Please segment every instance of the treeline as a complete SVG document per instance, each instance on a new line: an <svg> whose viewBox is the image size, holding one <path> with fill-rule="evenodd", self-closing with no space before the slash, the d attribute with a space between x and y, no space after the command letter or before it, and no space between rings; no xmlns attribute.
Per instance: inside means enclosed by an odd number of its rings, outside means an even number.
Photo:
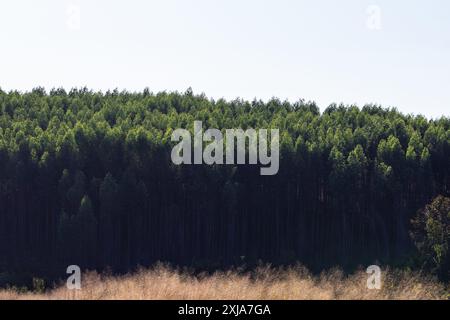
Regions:
<svg viewBox="0 0 450 320"><path fill-rule="evenodd" d="M343 267L376 262L395 262L411 255L415 251L409 233L413 215L438 194L450 195L450 119L429 120L421 116L404 115L395 110L372 105L363 107L332 105L321 114L314 103L302 101L291 103L273 99L265 103L261 101L215 101L188 91L184 93L153 93L148 90L138 93L112 91L101 94L84 89L46 91L38 88L26 93L0 91L0 271L51 273L65 271L65 265L76 264L83 268L125 271L139 265L147 266L159 260L181 265L216 267L249 264L259 260L276 263L301 262L315 269L339 264ZM172 146L171 133L176 128L192 128L195 120L201 120L205 128L278 128L280 132L281 159L279 173L274 176L260 176L258 166L244 165L173 165L170 158Z"/></svg>

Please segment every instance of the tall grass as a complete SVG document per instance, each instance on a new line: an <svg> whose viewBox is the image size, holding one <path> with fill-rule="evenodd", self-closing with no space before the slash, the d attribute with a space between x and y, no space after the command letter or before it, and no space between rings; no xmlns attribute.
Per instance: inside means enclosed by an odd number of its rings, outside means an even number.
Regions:
<svg viewBox="0 0 450 320"><path fill-rule="evenodd" d="M408 299L447 299L445 286L431 278L411 272L385 269L382 274L382 288L378 290L368 290L367 285L368 275L362 270L347 276L337 269L324 272L320 275L314 276L304 268L299 266L282 269L275 269L268 266L258 268L254 271L245 273L237 270L196 275L187 272L183 272L163 265L159 265L151 269L142 269L135 273L122 276L114 276L102 275L92 272L82 275L82 290L68 290L63 283L48 291L41 293L26 292L21 293L13 289L0 290L0 299L81 299L85 300L112 299L130 299L134 300L147 299L163 300L168 299L236 299L240 300L305 299L317 299L321 300L336 299Z"/></svg>

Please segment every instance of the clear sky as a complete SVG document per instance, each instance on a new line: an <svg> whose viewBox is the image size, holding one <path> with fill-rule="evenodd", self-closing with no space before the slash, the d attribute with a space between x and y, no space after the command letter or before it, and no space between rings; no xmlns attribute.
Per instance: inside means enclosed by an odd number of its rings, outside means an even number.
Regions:
<svg viewBox="0 0 450 320"><path fill-rule="evenodd" d="M155 92L163 90L184 92L190 86L197 93L204 92L208 97L232 99L239 97L246 99L260 98L266 100L274 96L292 101L302 98L316 101L323 111L331 102L351 104L377 103L387 107L394 106L404 113L422 114L429 117L450 116L450 0L279 0L273 1L249 0L129 0L125 1L103 0L1 0L0 5L0 87L4 90L15 89L25 91L37 86L66 88L86 86L95 90L120 89L139 91L146 87Z"/></svg>

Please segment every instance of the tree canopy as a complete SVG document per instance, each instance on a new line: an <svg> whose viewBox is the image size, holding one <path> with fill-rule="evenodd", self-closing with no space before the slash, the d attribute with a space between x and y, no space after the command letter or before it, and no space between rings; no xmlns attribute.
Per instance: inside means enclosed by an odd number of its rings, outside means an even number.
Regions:
<svg viewBox="0 0 450 320"><path fill-rule="evenodd" d="M84 89L53 89L48 93L41 87L25 93L0 91L0 270L60 270L62 265L77 264L85 268L127 270L138 265L148 265L160 260L185 265L221 266L253 262L259 260L275 263L301 262L316 268L335 265L349 266L379 261L395 261L415 250L409 235L411 216L438 194L450 195L450 120L446 118L434 119L402 114L396 110L369 104L364 107L333 105L321 113L315 103L302 101L292 103L275 99L269 101L213 100L188 90L184 93L170 92L151 93L149 89L135 93L115 90L104 93ZM202 121L205 127L223 130L230 128L276 128L280 130L280 169L276 176L261 177L256 165L174 165L170 159L172 146L171 133L177 128L186 128L192 132L194 120Z"/></svg>

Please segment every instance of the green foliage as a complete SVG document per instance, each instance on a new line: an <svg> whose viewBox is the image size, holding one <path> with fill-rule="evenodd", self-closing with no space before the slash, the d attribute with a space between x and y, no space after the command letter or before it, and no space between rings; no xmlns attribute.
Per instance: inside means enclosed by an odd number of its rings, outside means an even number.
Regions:
<svg viewBox="0 0 450 320"><path fill-rule="evenodd" d="M422 260L427 267L436 272L446 279L450 279L450 198L439 196L423 209L419 210L412 222L414 227L412 234L419 252Z"/></svg>
<svg viewBox="0 0 450 320"><path fill-rule="evenodd" d="M0 256L2 269L13 270L18 266L47 271L53 267L59 270L71 263L99 269L109 266L115 270L123 270L161 260L182 264L206 261L222 264L240 263L240 255L277 263L295 259L313 267L362 264L376 260L391 261L410 253L411 244L407 230L412 214L438 194L448 195L450 190L450 119L429 120L421 116L406 116L394 110L368 105L360 109L354 106L332 105L321 115L315 103L302 101L294 103L273 99L269 101L212 100L188 90L184 93L120 92L116 90L104 93L91 91L85 88L71 90L55 89L48 93L39 88L30 92L0 92ZM261 178L253 166L174 166L170 160L171 132L178 128L192 129L194 120L202 120L205 127L230 128L279 128L281 140L280 170L277 176ZM446 248L440 241L428 246L439 265L446 256ZM438 233L440 226L429 223L430 234Z"/></svg>
<svg viewBox="0 0 450 320"><path fill-rule="evenodd" d="M32 281L33 288L33 292L37 294L41 294L44 293L45 289L45 280L40 278L33 278Z"/></svg>

